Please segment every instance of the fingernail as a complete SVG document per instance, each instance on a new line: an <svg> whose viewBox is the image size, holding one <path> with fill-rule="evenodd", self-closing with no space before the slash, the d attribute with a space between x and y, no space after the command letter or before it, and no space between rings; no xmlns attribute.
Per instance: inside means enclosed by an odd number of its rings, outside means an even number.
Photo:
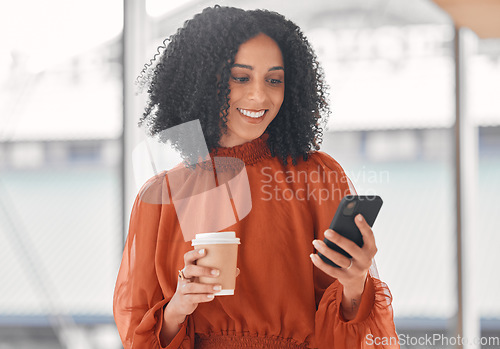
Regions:
<svg viewBox="0 0 500 349"><path fill-rule="evenodd" d="M363 220L363 218L361 214L358 214L356 217L357 221L362 222Z"/></svg>
<svg viewBox="0 0 500 349"><path fill-rule="evenodd" d="M211 274L215 276L219 275L219 271L215 269L214 268L211 272Z"/></svg>
<svg viewBox="0 0 500 349"><path fill-rule="evenodd" d="M199 252L200 255L203 255L205 253L205 249L200 249Z"/></svg>
<svg viewBox="0 0 500 349"><path fill-rule="evenodd" d="M314 260L314 254L310 254L309 257L310 255L311 260Z"/></svg>
<svg viewBox="0 0 500 349"><path fill-rule="evenodd" d="M213 287L213 290L215 291L219 291L223 288L219 285L217 285Z"/></svg>
<svg viewBox="0 0 500 349"><path fill-rule="evenodd" d="M318 247L318 241L317 240L313 240L312 243L315 247Z"/></svg>
<svg viewBox="0 0 500 349"><path fill-rule="evenodd" d="M214 298L214 294L211 294L207 295L207 298L212 299Z"/></svg>
<svg viewBox="0 0 500 349"><path fill-rule="evenodd" d="M324 237L331 238L333 237L333 235L332 231L328 230L326 230L324 234L326 236Z"/></svg>

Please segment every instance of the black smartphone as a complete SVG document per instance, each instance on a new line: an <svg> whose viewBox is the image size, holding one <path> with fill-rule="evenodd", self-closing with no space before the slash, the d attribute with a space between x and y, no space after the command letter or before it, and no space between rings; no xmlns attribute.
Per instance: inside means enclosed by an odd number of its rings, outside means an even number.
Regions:
<svg viewBox="0 0 500 349"><path fill-rule="evenodd" d="M367 195L363 196L353 195L347 195L341 201L333 218L329 228L356 243L359 247L363 247L363 239L361 233L354 221L355 216L358 214L362 214L369 226L372 227L378 214L383 202L379 196L375 195ZM338 246L330 241L325 237L323 240L328 247L340 253L349 258L352 258L348 253ZM340 268L339 266L323 255L318 252L318 254L323 261L328 264L335 267Z"/></svg>

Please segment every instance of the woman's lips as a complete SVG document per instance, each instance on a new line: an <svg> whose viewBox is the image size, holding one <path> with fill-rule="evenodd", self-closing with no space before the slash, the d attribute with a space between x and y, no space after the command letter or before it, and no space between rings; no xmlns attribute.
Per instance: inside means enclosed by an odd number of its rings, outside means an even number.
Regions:
<svg viewBox="0 0 500 349"><path fill-rule="evenodd" d="M249 109L237 108L237 109L242 117L248 122L253 124L257 124L261 122L265 117L266 114L268 110L267 109L263 109L255 110Z"/></svg>

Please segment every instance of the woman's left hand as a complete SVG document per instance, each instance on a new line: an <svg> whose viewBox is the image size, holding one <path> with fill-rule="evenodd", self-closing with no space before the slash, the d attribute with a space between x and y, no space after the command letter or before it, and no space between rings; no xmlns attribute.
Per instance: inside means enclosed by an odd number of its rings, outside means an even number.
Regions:
<svg viewBox="0 0 500 349"><path fill-rule="evenodd" d="M343 308L350 310L351 315L355 315L357 311L356 303L358 306L363 292L367 274L377 250L373 233L370 227L361 214L358 214L355 218L355 223L358 227L363 237L363 247L360 247L355 243L330 229L325 231L325 237L329 240L337 245L351 255L351 259L331 249L322 240L314 240L313 245L323 255L342 268L337 268L327 264L316 254L311 254L311 258L314 265L330 276L337 279L344 286L343 295ZM344 304L346 299L350 304Z"/></svg>

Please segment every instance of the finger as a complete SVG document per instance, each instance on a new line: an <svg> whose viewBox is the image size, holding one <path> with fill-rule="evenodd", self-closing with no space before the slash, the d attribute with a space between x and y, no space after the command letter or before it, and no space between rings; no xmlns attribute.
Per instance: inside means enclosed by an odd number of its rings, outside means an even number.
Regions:
<svg viewBox="0 0 500 349"><path fill-rule="evenodd" d="M205 256L206 252L206 250L204 249L196 249L189 251L184 254L184 259L185 265L192 264L194 264L195 261Z"/></svg>
<svg viewBox="0 0 500 349"><path fill-rule="evenodd" d="M327 229L324 234L327 239L341 248L354 258L361 254L361 249L356 243L334 231L330 229Z"/></svg>
<svg viewBox="0 0 500 349"><path fill-rule="evenodd" d="M206 294L189 294L182 296L184 297L184 301L191 304L195 304L212 301L215 297L213 293L210 293Z"/></svg>
<svg viewBox="0 0 500 349"><path fill-rule="evenodd" d="M338 279L342 277L345 274L346 270L342 268L338 268L331 266L327 264L316 254L310 254L310 257L314 265L327 274L333 277Z"/></svg>
<svg viewBox="0 0 500 349"><path fill-rule="evenodd" d="M358 227L363 237L364 244L363 248L367 249L373 253L372 257L374 256L377 250L374 235L372 229L361 214L358 214L355 218L355 223Z"/></svg>
<svg viewBox="0 0 500 349"><path fill-rule="evenodd" d="M190 282L182 285L180 289L180 292L185 295L192 294L206 294L215 293L221 291L222 287L221 285L217 284L206 284L194 282Z"/></svg>
<svg viewBox="0 0 500 349"><path fill-rule="evenodd" d="M220 273L218 269L198 265L190 264L188 264L184 269L184 275L186 278L190 278L203 276L208 277L218 277Z"/></svg>
<svg viewBox="0 0 500 349"><path fill-rule="evenodd" d="M323 241L319 240L313 240L313 244L316 249L323 255L342 268L346 268L349 267L350 263L350 259L349 258L334 250L333 250L326 245Z"/></svg>

